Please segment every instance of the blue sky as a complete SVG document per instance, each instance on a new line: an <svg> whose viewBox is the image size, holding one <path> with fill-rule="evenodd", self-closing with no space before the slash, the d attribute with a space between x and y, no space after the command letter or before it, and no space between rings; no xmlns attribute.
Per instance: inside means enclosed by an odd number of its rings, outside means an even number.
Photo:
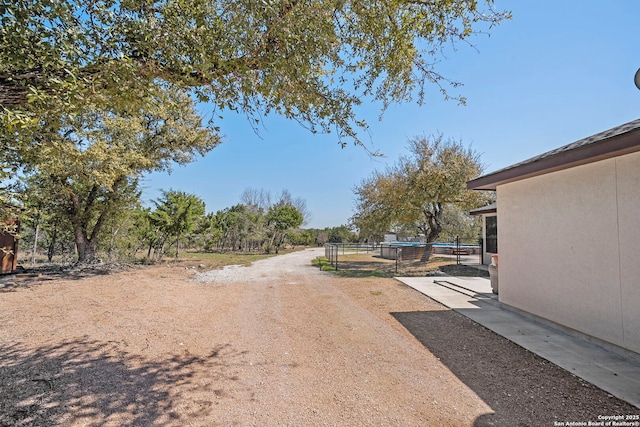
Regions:
<svg viewBox="0 0 640 427"><path fill-rule="evenodd" d="M362 135L373 149L380 150L387 157L375 160L359 147L340 148L334 135L313 135L296 123L277 116L267 117L258 136L244 118L228 116L219 123L225 142L206 156L171 173L153 173L145 179L143 197L147 200L158 198L161 190L175 189L195 194L206 202L207 212L214 212L239 203L241 193L247 188L264 189L276 195L286 188L295 197L305 199L312 216L306 227L324 228L346 224L354 212L353 187L377 169L382 169L406 152L406 141L410 137L440 133L463 142L481 154L487 173L640 117L640 91L634 86L633 78L640 65L640 40L638 33L640 18L640 0L524 0L511 2L496 0L496 8L512 10L513 19L493 28L490 35L479 35L470 39L475 48L462 44L447 52L438 67L440 73L465 85L450 92L467 98L467 106L444 100L435 87L429 93L424 105L410 104L393 105L378 122L381 105L370 103L358 110L370 127L369 135Z"/></svg>

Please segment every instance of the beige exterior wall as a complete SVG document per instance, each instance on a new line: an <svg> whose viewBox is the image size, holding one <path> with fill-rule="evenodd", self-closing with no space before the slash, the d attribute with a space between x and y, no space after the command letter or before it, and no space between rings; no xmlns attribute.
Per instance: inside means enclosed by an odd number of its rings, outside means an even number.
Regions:
<svg viewBox="0 0 640 427"><path fill-rule="evenodd" d="M626 347L640 353L640 153L621 157L617 162L617 175L625 179L619 179L617 188L618 200L618 215L620 243L620 265L623 332L624 340Z"/></svg>
<svg viewBox="0 0 640 427"><path fill-rule="evenodd" d="M640 262L637 257L640 250L640 152L498 186L497 190L499 211L498 238L500 259L499 272L499 297L501 301L512 306L636 352L640 353Z"/></svg>

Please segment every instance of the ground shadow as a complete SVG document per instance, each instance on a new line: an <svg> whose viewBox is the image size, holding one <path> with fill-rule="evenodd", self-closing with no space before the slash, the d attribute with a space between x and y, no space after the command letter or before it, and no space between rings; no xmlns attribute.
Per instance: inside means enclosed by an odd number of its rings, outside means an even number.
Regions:
<svg viewBox="0 0 640 427"><path fill-rule="evenodd" d="M105 425L183 425L206 416L211 410L211 399L225 391L219 389L219 383L237 380L230 375L223 362L233 356L230 348L222 346L214 349L204 357L172 355L160 360L151 360L120 350L117 343L79 339L30 350L18 344L0 346L0 426ZM209 388L203 392L213 397L208 401L190 401L185 405L185 394L203 395L202 387ZM206 371L207 384L194 381L194 377Z"/></svg>
<svg viewBox="0 0 640 427"><path fill-rule="evenodd" d="M484 270L461 264L452 264L450 265L444 265L438 268L440 271L450 276L461 277L482 277L489 278L489 272Z"/></svg>
<svg viewBox="0 0 640 427"><path fill-rule="evenodd" d="M443 265L455 263L455 259L446 259L434 257L427 262L417 259L412 259L408 260L383 258L379 255L361 253L363 254L348 253L338 255L337 264L335 258L332 263L325 259L316 262L316 264L322 261L323 269L329 271L335 271L339 276L350 278L377 277L393 277L397 276L410 277L421 277L438 271L438 268Z"/></svg>
<svg viewBox="0 0 640 427"><path fill-rule="evenodd" d="M42 265L27 269L22 268L19 272L0 276L0 293L10 292L14 292L20 289L32 289L53 280L69 280L76 281L97 276L101 276L118 273L136 268L146 268L140 265L136 266L127 264L109 263L107 264L69 265L65 266L61 265Z"/></svg>
<svg viewBox="0 0 640 427"><path fill-rule="evenodd" d="M341 258L338 263L338 271L335 271L335 264L331 266L327 260L323 265L323 269L334 272L341 277L352 278L377 277L395 277L399 276L406 277L443 276L470 277L489 277L489 272L461 264L455 264L455 260L449 260L437 258L427 263L419 260L407 261L399 261L397 265L395 260L384 259L378 256L372 256L367 259L355 259L347 257Z"/></svg>
<svg viewBox="0 0 640 427"><path fill-rule="evenodd" d="M598 421L598 415L609 414L633 414L640 413L638 409L614 397L551 363L498 335L456 312L448 310L435 311L397 312L391 314L462 381L493 409L494 414L479 417L474 426L530 425L553 426L554 422L577 421ZM452 339L443 340L443 330Z"/></svg>

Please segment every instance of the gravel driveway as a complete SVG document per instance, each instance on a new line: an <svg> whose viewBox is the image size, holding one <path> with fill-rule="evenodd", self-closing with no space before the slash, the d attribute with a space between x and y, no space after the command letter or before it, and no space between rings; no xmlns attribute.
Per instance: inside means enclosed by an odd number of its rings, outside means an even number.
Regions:
<svg viewBox="0 0 640 427"><path fill-rule="evenodd" d="M0 425L122 426L473 426L554 425L559 422L596 422L599 416L639 414L639 410L614 398L394 280L339 278L311 266L309 261L324 252L309 250L258 261L251 266L196 273L184 268L161 266L79 279L31 280L0 292Z"/></svg>

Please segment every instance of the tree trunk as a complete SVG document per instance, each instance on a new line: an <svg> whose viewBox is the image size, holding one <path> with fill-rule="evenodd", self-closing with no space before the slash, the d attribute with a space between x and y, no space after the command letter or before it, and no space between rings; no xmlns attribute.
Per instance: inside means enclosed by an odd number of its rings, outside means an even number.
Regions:
<svg viewBox="0 0 640 427"><path fill-rule="evenodd" d="M50 241L48 246L47 253L48 262L52 262L53 257L55 253L55 246L57 242L58 232L57 223L58 222L54 223L54 227L52 232L50 235Z"/></svg>
<svg viewBox="0 0 640 427"><path fill-rule="evenodd" d="M36 225L34 235L34 241L32 249L32 266L35 266L35 260L37 249L39 232L40 224L40 215L38 214L36 221Z"/></svg>
<svg viewBox="0 0 640 427"><path fill-rule="evenodd" d="M80 227L76 226L74 231L76 248L78 253L78 263L93 263L97 261L96 254L96 244L94 240L88 239L84 230Z"/></svg>
<svg viewBox="0 0 640 427"><path fill-rule="evenodd" d="M52 262L53 257L55 252L55 245L56 241L54 236L51 241L48 247L47 252L47 256L48 262Z"/></svg>
<svg viewBox="0 0 640 427"><path fill-rule="evenodd" d="M432 243L426 243L425 251L424 252L421 257L421 262L428 262L432 253L433 247Z"/></svg>
<svg viewBox="0 0 640 427"><path fill-rule="evenodd" d="M432 245L438 238L442 231L442 210L443 208L441 203L434 203L432 207L433 211L429 211L427 210L424 212L427 222L424 232L425 233L426 245L425 251L421 259L422 262L428 262L432 253Z"/></svg>

